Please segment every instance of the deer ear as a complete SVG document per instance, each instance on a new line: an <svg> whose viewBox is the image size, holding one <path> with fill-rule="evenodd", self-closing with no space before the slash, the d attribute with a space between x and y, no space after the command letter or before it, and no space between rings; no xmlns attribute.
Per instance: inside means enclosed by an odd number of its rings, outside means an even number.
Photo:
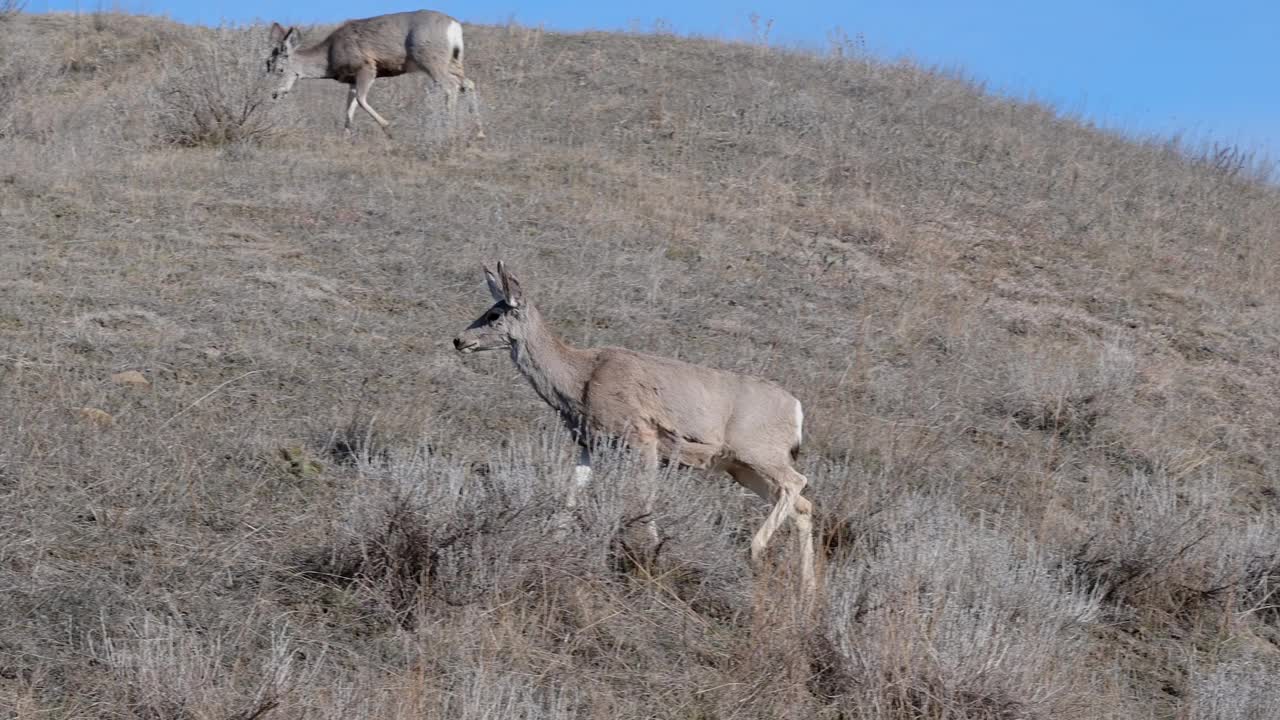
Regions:
<svg viewBox="0 0 1280 720"><path fill-rule="evenodd" d="M296 47L299 41L299 33L297 27L290 27L286 34L284 35L283 40L285 45L291 48Z"/></svg>
<svg viewBox="0 0 1280 720"><path fill-rule="evenodd" d="M282 41L288 32L277 22L273 22L272 27L271 25L269 38L272 43L278 43Z"/></svg>
<svg viewBox="0 0 1280 720"><path fill-rule="evenodd" d="M498 278L487 266L483 267L488 289L495 302L506 302L506 295Z"/></svg>
<svg viewBox="0 0 1280 720"><path fill-rule="evenodd" d="M509 306L514 308L519 307L522 301L522 291L519 282L512 274L508 272L504 264L499 260L498 267L498 272L501 279L505 295L506 302Z"/></svg>

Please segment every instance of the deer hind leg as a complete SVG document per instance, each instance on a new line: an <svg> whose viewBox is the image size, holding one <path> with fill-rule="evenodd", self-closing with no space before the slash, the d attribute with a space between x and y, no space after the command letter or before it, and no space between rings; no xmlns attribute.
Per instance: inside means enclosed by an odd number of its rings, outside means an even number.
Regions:
<svg viewBox="0 0 1280 720"><path fill-rule="evenodd" d="M751 556L753 564L759 564L770 539L783 522L789 518L793 521L797 533L800 553L802 578L807 590L813 590L816 585L813 568L812 522L812 504L799 494L808 483L805 477L788 466L765 467L742 464L735 464L729 468L730 474L742 485L752 490L767 502L773 503L773 507L753 538L751 546Z"/></svg>
<svg viewBox="0 0 1280 720"><path fill-rule="evenodd" d="M430 77L434 85L444 91L445 95L446 126L451 127L456 124L456 117L457 97L463 89L461 76L454 70L451 61L437 59L430 61L420 59L416 61L424 73Z"/></svg>
<svg viewBox="0 0 1280 720"><path fill-rule="evenodd" d="M802 579L807 590L811 592L815 591L817 586L814 568L814 552L812 514L813 508L812 503L801 495L797 494L791 516L797 533L797 539L801 560L801 569ZM801 479L806 485L808 479L796 472Z"/></svg>
<svg viewBox="0 0 1280 720"><path fill-rule="evenodd" d="M457 103L457 99L460 92L459 86L453 82L445 82L444 87L446 96L445 101L446 112L448 113L450 124L456 123Z"/></svg>
<svg viewBox="0 0 1280 720"><path fill-rule="evenodd" d="M471 116L474 123L475 132L474 137L477 140L485 139L485 135L478 96L474 82L469 79L464 78L462 81L461 91L467 98L468 111Z"/></svg>
<svg viewBox="0 0 1280 720"><path fill-rule="evenodd" d="M760 468L740 463L736 463L727 469L739 484L751 490L767 502L773 505L764 522L753 537L751 545L751 558L754 563L759 563L771 537L789 513L795 500L785 491L777 473L767 472Z"/></svg>
<svg viewBox="0 0 1280 720"><path fill-rule="evenodd" d="M357 103L376 121L386 134L390 136L389 127L390 123L381 116L368 104L367 95L376 77L376 68L370 65L364 67L357 73L355 87Z"/></svg>
<svg viewBox="0 0 1280 720"><path fill-rule="evenodd" d="M459 63L453 63L450 67L451 77L456 81L458 94L464 96L467 106L466 111L469 116L474 132L473 138L477 140L485 139L485 134L481 115L479 98L474 81L465 77L462 67Z"/></svg>

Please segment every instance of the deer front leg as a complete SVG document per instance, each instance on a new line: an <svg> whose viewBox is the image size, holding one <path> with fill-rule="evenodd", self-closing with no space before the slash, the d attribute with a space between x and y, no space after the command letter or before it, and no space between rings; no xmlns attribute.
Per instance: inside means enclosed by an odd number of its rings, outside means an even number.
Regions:
<svg viewBox="0 0 1280 720"><path fill-rule="evenodd" d="M367 95L376 77L376 69L372 66L365 66L357 73L355 86L356 92L356 99L360 107L366 111L379 125L387 135L391 136L389 128L390 123L377 113L367 102Z"/></svg>
<svg viewBox="0 0 1280 720"><path fill-rule="evenodd" d="M639 443L642 454L643 464L642 490L643 502L643 516L647 535L652 548L656 549L660 541L659 535L654 516L656 498L658 483L659 459L658 443L656 432L644 437Z"/></svg>
<svg viewBox="0 0 1280 720"><path fill-rule="evenodd" d="M345 115L344 133L349 136L352 132L355 111L357 108L357 92L355 84L353 82L349 87Z"/></svg>

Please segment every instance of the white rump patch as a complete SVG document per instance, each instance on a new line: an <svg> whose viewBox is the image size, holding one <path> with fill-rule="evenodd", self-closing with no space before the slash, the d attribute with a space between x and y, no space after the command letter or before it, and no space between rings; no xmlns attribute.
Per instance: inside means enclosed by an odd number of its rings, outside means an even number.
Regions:
<svg viewBox="0 0 1280 720"><path fill-rule="evenodd" d="M463 40L462 27L458 21L452 21L449 25L446 32L446 38L450 48L454 48L463 49Z"/></svg>
<svg viewBox="0 0 1280 720"><path fill-rule="evenodd" d="M801 404L798 400L795 406L796 430L796 436L795 445L798 446L802 444L803 424L803 420L804 416Z"/></svg>

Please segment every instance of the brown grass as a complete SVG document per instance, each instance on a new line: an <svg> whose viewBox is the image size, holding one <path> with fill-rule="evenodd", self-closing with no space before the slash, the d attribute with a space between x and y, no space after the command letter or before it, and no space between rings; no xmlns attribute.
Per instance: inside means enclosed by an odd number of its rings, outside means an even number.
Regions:
<svg viewBox="0 0 1280 720"><path fill-rule="evenodd" d="M285 104L272 102L270 95L275 79L262 71L262 58L266 57L269 44L261 33L223 27L202 35L175 63L165 63L156 91L158 138L182 146L206 146L213 147L264 142L280 132L280 116L287 111Z"/></svg>
<svg viewBox="0 0 1280 720"><path fill-rule="evenodd" d="M16 15L0 25L0 706L12 717L1256 718L1277 705L1278 498L1280 191L1255 179L1240 155L1116 137L917 66L880 64L845 46L831 58L658 34L554 34L521 27L468 27L468 63L486 108L488 141L468 145L443 122L419 80L379 81L372 102L397 128L392 142L361 116L354 140L341 139L342 85L314 81L277 106L251 105L269 133L201 133L201 114L255 103L261 27L212 31L111 14L81 17ZM805 468L819 513L824 587L814 608L797 596L785 533L759 577L746 566L747 539L765 509L726 480L672 470L660 499L657 557L632 558L624 541L635 495L633 458L606 454L588 501L572 515L561 510L572 454L554 420L502 357L460 359L447 342L486 305L479 262L505 258L553 321L572 342L620 344L780 380L806 402ZM111 378L134 369L150 384Z"/></svg>

